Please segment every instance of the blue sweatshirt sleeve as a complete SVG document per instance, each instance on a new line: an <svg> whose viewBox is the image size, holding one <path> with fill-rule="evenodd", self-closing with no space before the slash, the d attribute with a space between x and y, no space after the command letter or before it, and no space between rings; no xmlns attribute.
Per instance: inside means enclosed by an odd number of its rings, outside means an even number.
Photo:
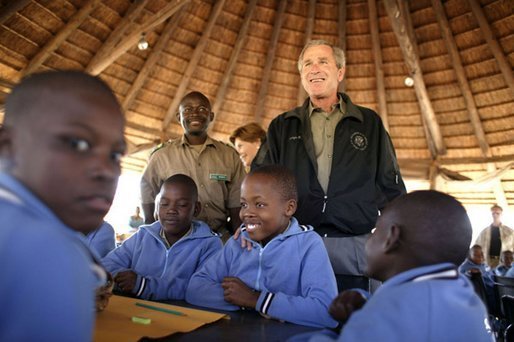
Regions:
<svg viewBox="0 0 514 342"><path fill-rule="evenodd" d="M115 248L115 232L113 227L109 223L105 222L102 225L92 238L89 243L90 248L96 252L100 258L104 257L111 251Z"/></svg>
<svg viewBox="0 0 514 342"><path fill-rule="evenodd" d="M279 292L273 293L266 290L261 291L256 307L257 311L277 319L303 325L318 327L336 327L338 323L329 315L328 310L330 304L337 295L337 289L335 277L325 248L321 239L316 235L309 245L305 248L302 261L303 266L302 270L300 283L301 287L301 296L292 296Z"/></svg>
<svg viewBox="0 0 514 342"><path fill-rule="evenodd" d="M224 277L228 276L229 272L229 265L234 253L233 249L241 246L237 246L229 240L222 250L207 260L199 270L192 276L186 291L186 301L194 305L230 311L236 311L240 307L230 304L224 300L223 289L221 285Z"/></svg>
<svg viewBox="0 0 514 342"><path fill-rule="evenodd" d="M136 296L144 299L161 300L185 300L186 289L190 280L190 276L198 269L213 255L222 249L222 245L221 240L217 237L213 237L195 240L201 243L194 247L202 250L198 259L191 257L185 260L180 260L179 262L187 263L190 273L177 275L172 272L167 272L161 276L157 277L145 276L138 275L136 285L133 292ZM191 254L195 256L198 254Z"/></svg>
<svg viewBox="0 0 514 342"><path fill-rule="evenodd" d="M140 230L134 234L129 238L119 247L113 250L104 257L101 261L103 265L107 271L114 275L118 273L123 271L130 270L132 266L132 262L134 250L142 236L142 231Z"/></svg>

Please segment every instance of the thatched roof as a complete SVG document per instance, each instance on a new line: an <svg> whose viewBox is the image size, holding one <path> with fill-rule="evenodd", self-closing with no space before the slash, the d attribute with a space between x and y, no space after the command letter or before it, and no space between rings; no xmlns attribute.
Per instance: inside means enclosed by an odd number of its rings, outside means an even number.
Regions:
<svg viewBox="0 0 514 342"><path fill-rule="evenodd" d="M100 76L110 84L126 111L127 122L126 136L131 144L131 152L144 151L158 143L183 133L174 116L180 99L188 91L199 90L210 98L217 116L210 133L216 138L227 141L232 129L254 120L266 127L275 116L297 105L305 97L295 62L305 42L311 39L324 39L343 47L347 56L347 71L343 87L355 103L370 107L380 113L394 143L404 178L426 180L434 187L451 193L466 203L487 203L514 204L514 160L514 2L510 0L415 0L340 0L189 0L19 0L1 2L0 17L0 104L13 84L26 74L43 69L81 69ZM140 171L145 165L148 152L130 154L123 162L124 168ZM440 176L452 178L491 179L485 186L476 186L477 182L448 182ZM137 44L143 33L150 44L148 50L138 50ZM414 87L405 87L404 78L410 75L414 80Z"/></svg>

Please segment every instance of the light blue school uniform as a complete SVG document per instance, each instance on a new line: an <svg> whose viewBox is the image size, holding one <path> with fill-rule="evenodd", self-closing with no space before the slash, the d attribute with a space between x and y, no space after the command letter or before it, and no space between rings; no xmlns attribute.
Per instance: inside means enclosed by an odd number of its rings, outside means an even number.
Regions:
<svg viewBox="0 0 514 342"><path fill-rule="evenodd" d="M485 306L476 294L472 285L466 277L459 273L455 266L449 263L434 265L416 268L399 274L386 281L375 293L360 310L354 312L344 326L339 336L318 335L311 337L308 341L317 341L372 342L376 341L387 342L410 341L422 342L461 341L488 342L494 341ZM295 342L305 339L296 338Z"/></svg>
<svg viewBox="0 0 514 342"><path fill-rule="evenodd" d="M292 218L288 229L274 238L264 246L250 239L243 225L242 233L238 240L229 239L222 251L209 260L191 279L186 296L187 301L196 305L225 310L237 310L241 308L225 301L221 284L224 277L238 277L249 287L261 293L255 309L266 316L298 324L317 327L335 327L338 323L328 315L328 307L337 294L336 280L322 238L308 226L300 226L295 218ZM252 251L241 247L241 236L252 242Z"/></svg>
<svg viewBox="0 0 514 342"><path fill-rule="evenodd" d="M187 285L192 274L211 256L222 249L222 242L218 235L212 231L206 223L194 220L190 232L168 248L160 236L161 225L159 221L143 226L120 246L108 254L102 261L105 268L114 275L122 271L131 270L137 274L137 279L133 294L140 298L152 300L180 300L184 299Z"/></svg>
<svg viewBox="0 0 514 342"><path fill-rule="evenodd" d="M0 257L2 261L0 287L0 341L72 341L76 342L92 340L95 315L95 290L105 279L105 273L101 273L86 245L82 234L71 229L62 223L57 216L28 189L9 174L0 172L0 215L2 222L0 233Z"/></svg>
<svg viewBox="0 0 514 342"><path fill-rule="evenodd" d="M115 233L114 229L108 222L104 221L100 227L96 230L86 235L86 239L88 247L100 258L104 257L111 251L115 248Z"/></svg>

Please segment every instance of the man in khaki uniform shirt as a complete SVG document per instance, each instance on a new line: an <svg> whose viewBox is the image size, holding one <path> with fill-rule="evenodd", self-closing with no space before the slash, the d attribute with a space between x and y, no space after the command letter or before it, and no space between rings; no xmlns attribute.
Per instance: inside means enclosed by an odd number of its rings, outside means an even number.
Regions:
<svg viewBox="0 0 514 342"><path fill-rule="evenodd" d="M213 230L223 234L229 216L232 228L237 228L241 222L239 218L240 200L240 188L244 175L244 169L236 151L231 147L208 136L207 129L214 117L209 100L202 94L198 92L191 92L182 99L177 117L184 130L183 136L169 142L163 147L153 153L142 177L141 186L142 205L146 224L154 222L155 198L164 180L173 175L181 173L190 176L197 184L202 209L197 218L207 223Z"/></svg>

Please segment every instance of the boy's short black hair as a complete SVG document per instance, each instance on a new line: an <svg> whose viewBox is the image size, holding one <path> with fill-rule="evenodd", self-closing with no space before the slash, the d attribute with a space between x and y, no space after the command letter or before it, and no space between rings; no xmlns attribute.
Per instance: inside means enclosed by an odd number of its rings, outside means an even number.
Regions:
<svg viewBox="0 0 514 342"><path fill-rule="evenodd" d="M190 192L192 196L194 201L197 201L198 197L198 190L196 184L192 178L186 175L182 174L176 174L167 178L163 183L161 187L161 189L166 185L178 184L182 184L186 186Z"/></svg>
<svg viewBox="0 0 514 342"><path fill-rule="evenodd" d="M47 92L41 91L49 88L59 92L64 96L70 92L77 93L77 89L81 89L87 91L92 91L96 94L100 94L111 98L115 103L119 103L109 86L101 79L76 70L60 70L58 71L49 71L31 74L24 78L20 83L13 87L11 93L6 97L4 126L11 126L15 123L27 118L31 115L40 115L40 109L45 107Z"/></svg>
<svg viewBox="0 0 514 342"><path fill-rule="evenodd" d="M260 174L268 176L273 182L274 187L280 194L284 200L288 200L292 199L297 200L298 196L297 191L296 179L294 174L286 167L281 165L266 165L253 169L252 169L247 176Z"/></svg>
<svg viewBox="0 0 514 342"><path fill-rule="evenodd" d="M394 209L394 222L403 227L403 237L410 250L411 256L416 258L420 264L425 265L448 262L460 265L467 257L472 236L472 229L470 221L465 209L460 202L450 195L435 190L420 190L399 196L388 205L385 210Z"/></svg>

